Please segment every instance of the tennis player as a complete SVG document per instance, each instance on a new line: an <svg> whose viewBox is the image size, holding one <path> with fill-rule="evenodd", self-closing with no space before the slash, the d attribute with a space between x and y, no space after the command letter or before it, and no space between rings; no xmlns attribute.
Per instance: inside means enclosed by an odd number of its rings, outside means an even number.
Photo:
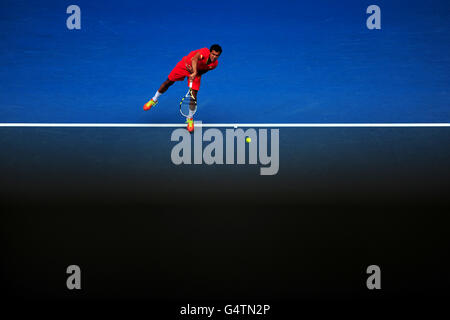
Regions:
<svg viewBox="0 0 450 320"><path fill-rule="evenodd" d="M173 85L175 81L182 81L188 76L188 85L190 80L192 83L192 92L195 99L197 99L197 93L200 87L201 77L204 74L216 68L218 64L218 59L223 49L217 44L213 44L210 49L206 48L199 49L191 52L186 56L182 58L173 69L168 76L167 80L163 82L159 89L156 92L153 98L145 104L143 108L145 111L149 110L158 103L159 98L169 87ZM193 114L190 114L188 121L188 130L193 128Z"/></svg>

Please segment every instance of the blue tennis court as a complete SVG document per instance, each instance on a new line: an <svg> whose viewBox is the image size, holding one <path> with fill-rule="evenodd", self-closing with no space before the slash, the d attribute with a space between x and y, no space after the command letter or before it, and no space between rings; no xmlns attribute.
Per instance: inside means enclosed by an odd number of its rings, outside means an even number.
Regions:
<svg viewBox="0 0 450 320"><path fill-rule="evenodd" d="M198 120L211 123L396 122L449 122L450 99L448 89L450 70L450 29L448 1L379 1L382 17L381 30L368 30L366 24L368 3L359 1L279 1L275 7L271 1L233 1L194 4L186 11L184 1L77 1L81 11L81 30L67 30L67 3L59 1L42 1L37 5L24 1L2 1L0 27L2 43L0 71L0 122L87 122L172 123L181 120L176 105L186 90L186 84L176 83L161 99L157 108L147 113L142 112L142 105L151 97L178 61L193 50L219 43L224 49L217 69L204 76L199 94Z"/></svg>

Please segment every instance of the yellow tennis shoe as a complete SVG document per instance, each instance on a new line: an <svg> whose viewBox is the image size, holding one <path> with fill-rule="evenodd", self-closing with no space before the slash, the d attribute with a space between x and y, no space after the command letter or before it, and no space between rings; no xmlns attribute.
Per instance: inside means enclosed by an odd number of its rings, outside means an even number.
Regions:
<svg viewBox="0 0 450 320"><path fill-rule="evenodd" d="M194 130L194 123L193 118L187 118L187 128L188 132L192 133Z"/></svg>
<svg viewBox="0 0 450 320"><path fill-rule="evenodd" d="M143 107L144 111L146 111L150 109L151 107L155 106L158 102L159 101L154 101L152 97L152 99L146 103Z"/></svg>

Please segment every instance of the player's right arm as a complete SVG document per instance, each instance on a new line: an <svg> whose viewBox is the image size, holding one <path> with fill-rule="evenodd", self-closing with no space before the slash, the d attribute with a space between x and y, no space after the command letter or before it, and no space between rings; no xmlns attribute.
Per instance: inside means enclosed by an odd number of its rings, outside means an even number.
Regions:
<svg viewBox="0 0 450 320"><path fill-rule="evenodd" d="M192 72L189 78L191 81L194 80L194 79L198 74L197 68L198 60L202 58L202 57L200 53L201 52L197 52L192 59L191 63L192 67Z"/></svg>

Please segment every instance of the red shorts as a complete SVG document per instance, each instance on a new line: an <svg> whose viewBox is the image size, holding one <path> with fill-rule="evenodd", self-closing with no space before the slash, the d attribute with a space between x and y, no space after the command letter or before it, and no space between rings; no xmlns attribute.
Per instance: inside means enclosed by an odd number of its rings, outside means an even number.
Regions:
<svg viewBox="0 0 450 320"><path fill-rule="evenodd" d="M184 79L190 75L183 61L180 61L170 73L168 77L169 81L183 81ZM201 77L202 76L198 76L193 80L192 89L198 91L200 87ZM188 80L188 84L189 86L189 82Z"/></svg>

